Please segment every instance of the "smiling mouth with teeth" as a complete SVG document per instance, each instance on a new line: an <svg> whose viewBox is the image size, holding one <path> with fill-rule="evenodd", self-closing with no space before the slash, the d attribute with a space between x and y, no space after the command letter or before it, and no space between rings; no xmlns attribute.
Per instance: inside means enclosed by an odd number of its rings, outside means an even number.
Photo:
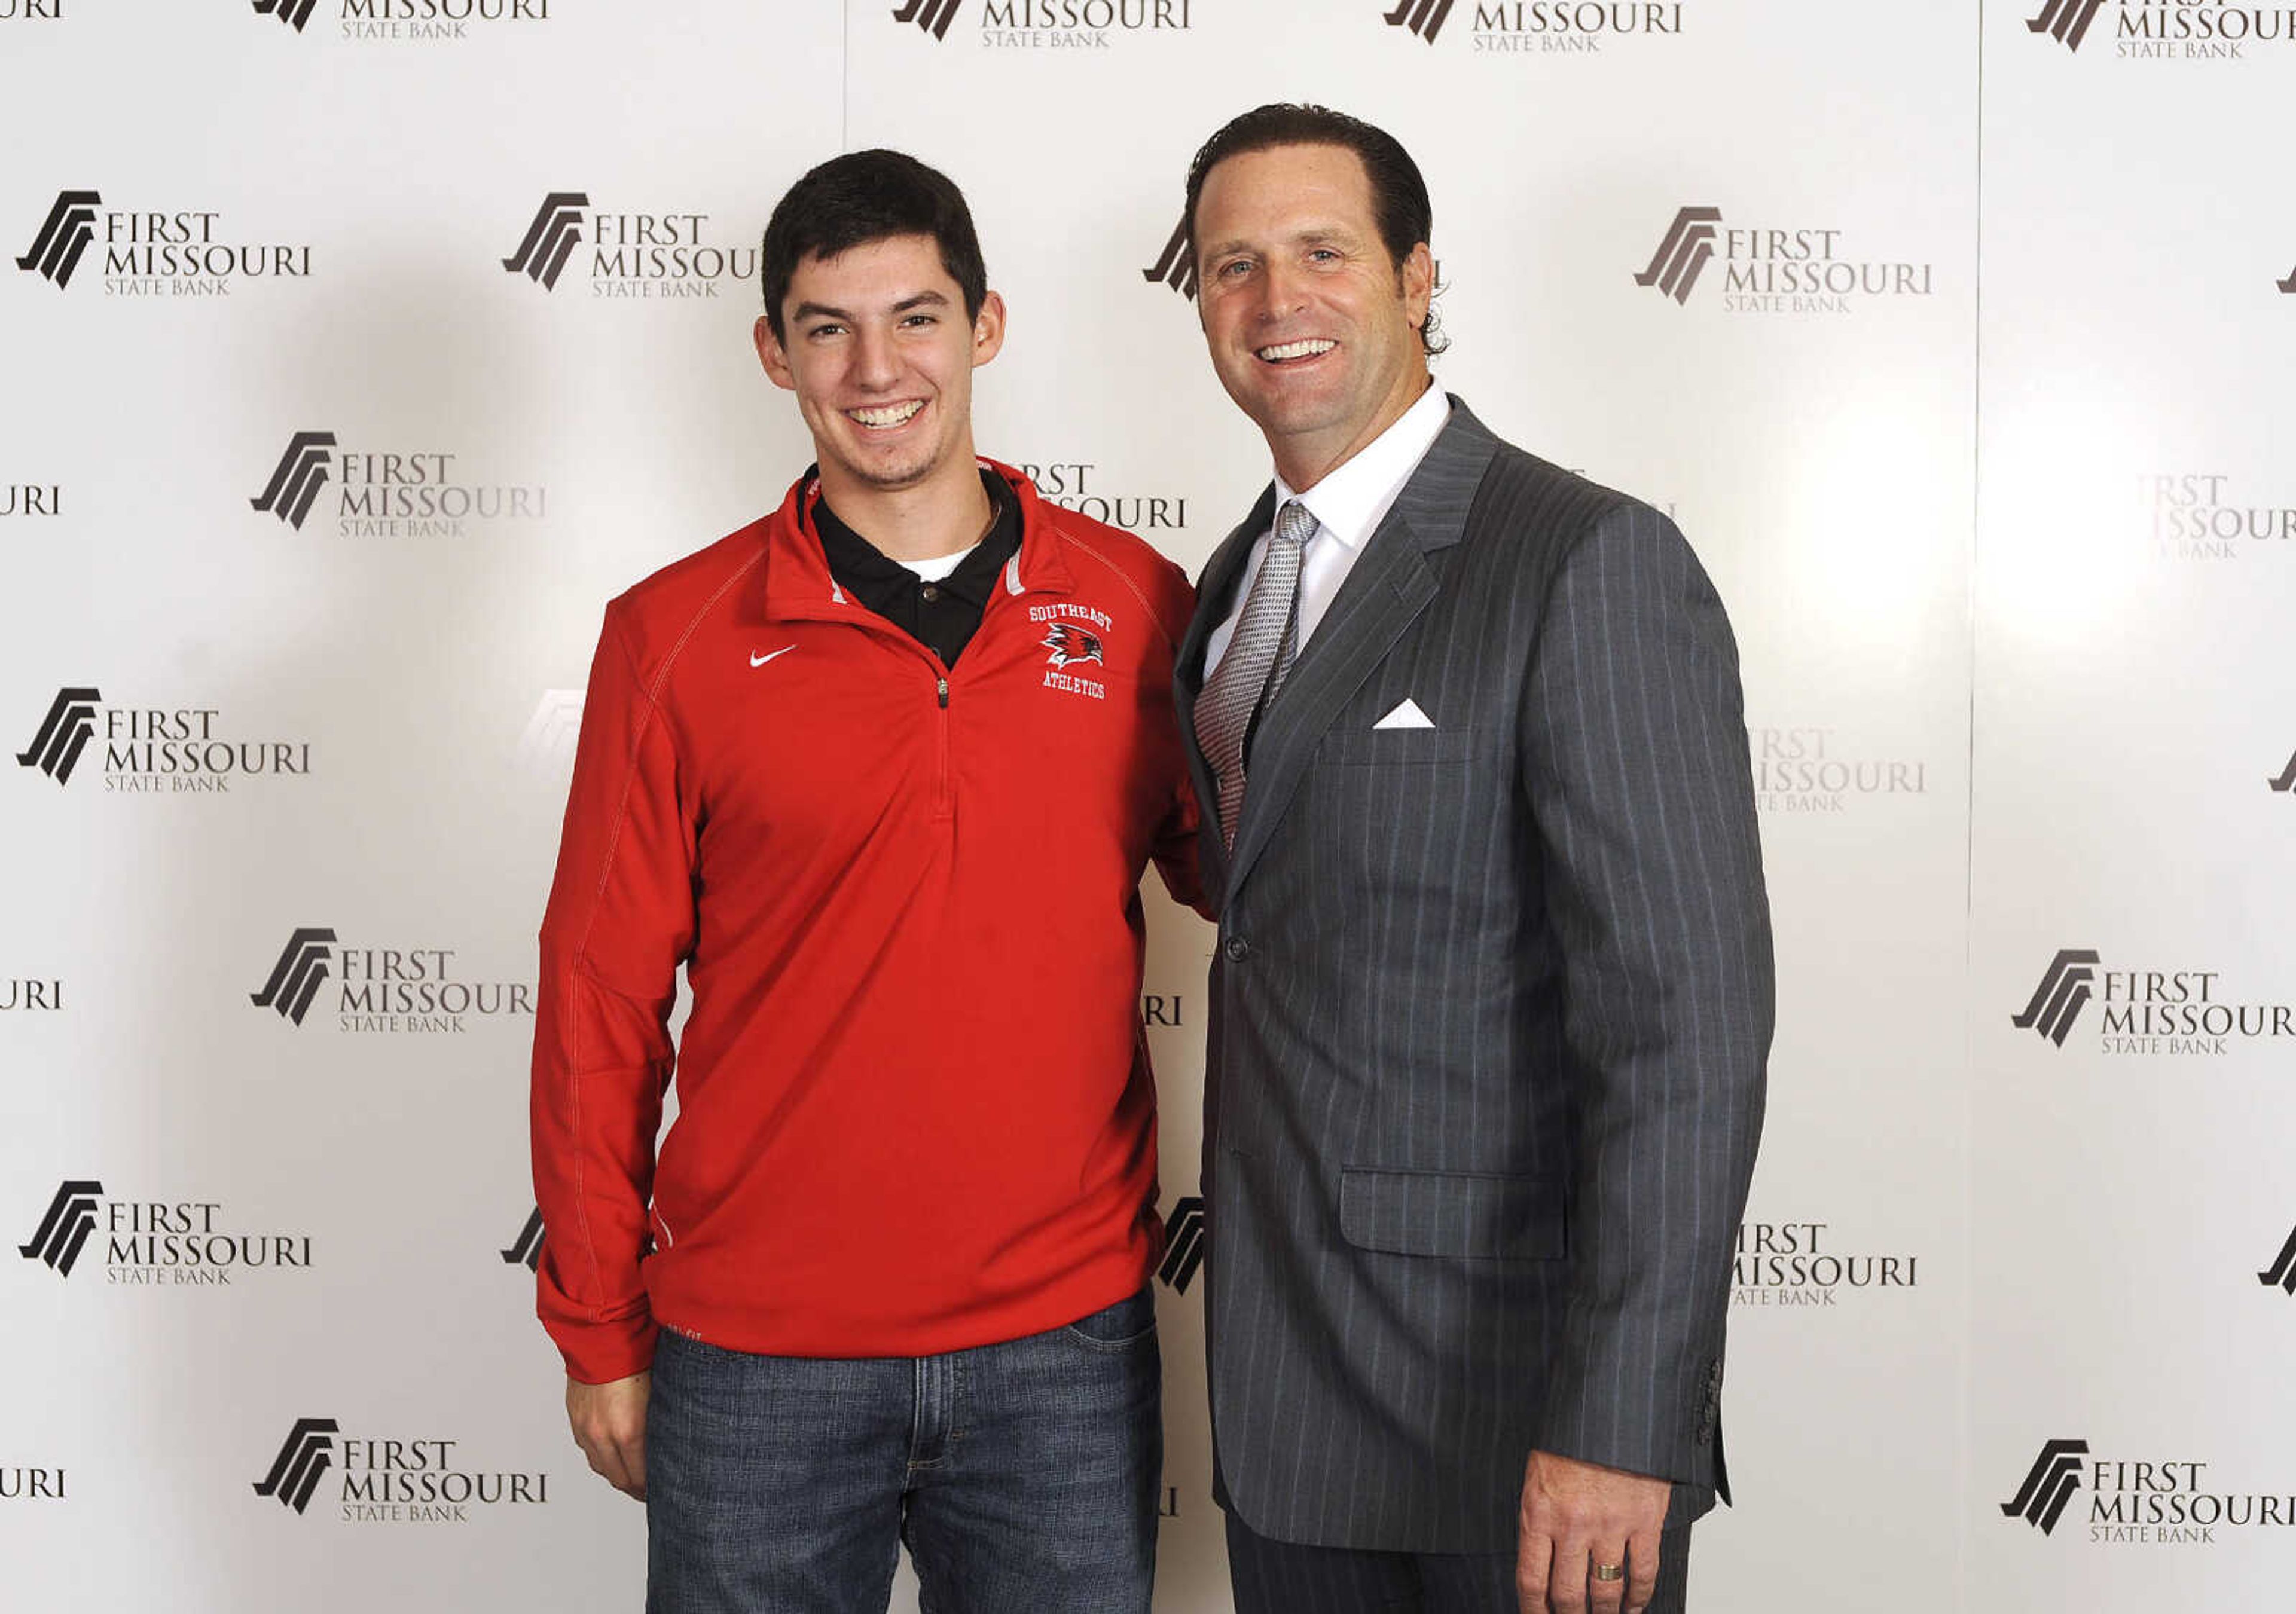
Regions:
<svg viewBox="0 0 2296 1614"><path fill-rule="evenodd" d="M900 404L877 408L848 410L844 412L848 418L866 428L885 429L903 425L923 407L923 400L910 400Z"/></svg>
<svg viewBox="0 0 2296 1614"><path fill-rule="evenodd" d="M1334 348L1338 344L1334 341L1320 339L1308 339L1261 348L1255 350L1255 356L1265 362L1278 363L1317 356Z"/></svg>

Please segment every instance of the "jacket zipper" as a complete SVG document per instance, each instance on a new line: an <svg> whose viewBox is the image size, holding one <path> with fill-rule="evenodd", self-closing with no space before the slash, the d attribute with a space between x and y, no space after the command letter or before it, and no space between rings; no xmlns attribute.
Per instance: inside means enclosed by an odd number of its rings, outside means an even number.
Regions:
<svg viewBox="0 0 2296 1614"><path fill-rule="evenodd" d="M938 719L936 817L946 818L953 814L953 800L950 783L949 762L950 741L948 710L950 704L950 684L945 670L937 675Z"/></svg>

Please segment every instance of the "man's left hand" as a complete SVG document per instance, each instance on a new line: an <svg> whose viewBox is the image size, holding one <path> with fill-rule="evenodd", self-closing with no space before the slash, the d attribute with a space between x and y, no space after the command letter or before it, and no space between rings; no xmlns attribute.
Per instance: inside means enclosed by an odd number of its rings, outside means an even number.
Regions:
<svg viewBox="0 0 2296 1614"><path fill-rule="evenodd" d="M1521 1614L1640 1614L1653 1595L1659 1570L1659 1546L1670 1493L1669 1481L1535 1450L1529 1458L1520 1511L1517 1584ZM1624 1567L1623 1578L1600 1579L1591 1574L1595 1565Z"/></svg>

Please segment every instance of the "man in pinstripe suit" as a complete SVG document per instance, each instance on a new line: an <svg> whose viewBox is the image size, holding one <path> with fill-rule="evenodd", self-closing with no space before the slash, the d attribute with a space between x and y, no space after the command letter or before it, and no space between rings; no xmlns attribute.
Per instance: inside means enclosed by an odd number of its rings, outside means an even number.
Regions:
<svg viewBox="0 0 2296 1614"><path fill-rule="evenodd" d="M1204 1169L1215 1466L1240 1610L1627 1610L1683 1608L1689 1525L1725 1487L1718 1413L1732 1246L1756 1151L1774 997L1770 944L1734 646L1720 602L1680 534L1658 512L1504 444L1431 381L1433 273L1425 185L1403 148L1371 126L1320 109L1273 105L1232 121L1199 152L1188 184L1202 326L1222 384L1267 438L1276 483L1210 560L1177 669L1178 700L1205 819L1206 885L1223 903L1212 983Z"/></svg>

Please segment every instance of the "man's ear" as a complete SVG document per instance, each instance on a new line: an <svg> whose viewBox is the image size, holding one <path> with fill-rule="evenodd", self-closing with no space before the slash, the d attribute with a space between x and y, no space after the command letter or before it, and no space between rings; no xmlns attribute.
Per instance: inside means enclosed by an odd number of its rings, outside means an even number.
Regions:
<svg viewBox="0 0 2296 1614"><path fill-rule="evenodd" d="M1409 323L1414 329L1423 329L1428 316L1436 275L1436 268L1428 242L1416 243L1402 263L1400 276L1402 294Z"/></svg>
<svg viewBox="0 0 2296 1614"><path fill-rule="evenodd" d="M1005 332L1006 309L999 294L992 290L985 294L982 305L973 322L972 365L977 367L992 360L1001 349Z"/></svg>
<svg viewBox="0 0 2296 1614"><path fill-rule="evenodd" d="M795 390L795 380L783 345L774 333L770 319L761 315L754 323L753 339L761 365L774 384L785 389Z"/></svg>

